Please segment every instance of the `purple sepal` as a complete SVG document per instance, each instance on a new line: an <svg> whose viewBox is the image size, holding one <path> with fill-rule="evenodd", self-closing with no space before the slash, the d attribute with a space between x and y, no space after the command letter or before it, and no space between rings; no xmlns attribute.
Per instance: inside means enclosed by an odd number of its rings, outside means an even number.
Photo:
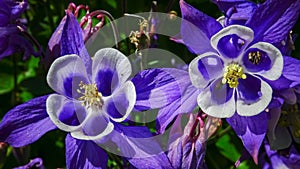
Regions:
<svg viewBox="0 0 300 169"><path fill-rule="evenodd" d="M299 64L300 66L300 60L288 56L284 56L284 63L283 70L282 74L280 78L274 81L266 80L274 90L282 90L294 87L300 84L300 69Z"/></svg>
<svg viewBox="0 0 300 169"><path fill-rule="evenodd" d="M186 85L190 83L188 72L179 69L171 68L159 68L155 69L150 69L142 71L135 76L131 80L135 86L137 97L135 105L135 110L141 111L158 108L161 108L169 104L174 102L175 100L180 99L184 90Z"/></svg>
<svg viewBox="0 0 300 169"><path fill-rule="evenodd" d="M48 43L48 45L46 51L46 56L42 61L45 66L46 69L49 69L50 66L55 59L61 56L61 48L60 50L61 42L61 38L63 29L65 24L66 24L66 20L67 16L63 17L63 18L53 34L52 35Z"/></svg>
<svg viewBox="0 0 300 169"><path fill-rule="evenodd" d="M182 19L181 28L181 33L182 39L185 45L189 47L189 49L193 49L190 51L197 54L202 54L202 53L210 51L214 51L210 44L210 37L212 36L220 30L222 29L222 25L213 18L207 15L196 9L182 0L180 1L180 5L183 21Z"/></svg>
<svg viewBox="0 0 300 169"><path fill-rule="evenodd" d="M258 42L259 41L263 41L271 43L275 43L280 42L286 38L297 20L300 10L300 3L296 0L289 0L283 1L273 0L269 0L261 4L254 13L251 18L247 21L246 26L250 27L255 33L255 38L252 43Z"/></svg>
<svg viewBox="0 0 300 169"><path fill-rule="evenodd" d="M91 67L92 63L92 61L84 45L83 35L82 30L77 20L74 15L70 12L66 11L67 16L66 23L68 24L65 24L62 33L61 45L60 48L62 57L63 55L72 54L76 54L81 57L81 58L84 62L86 67Z"/></svg>
<svg viewBox="0 0 300 169"><path fill-rule="evenodd" d="M125 125L115 123L115 129L111 136L113 142L120 148L121 154L123 156L136 168L156 168L154 169L172 168L171 164L168 159L168 158L159 145L147 127L139 126L140 127L124 126Z"/></svg>
<svg viewBox="0 0 300 169"><path fill-rule="evenodd" d="M227 122L231 125L235 132L242 141L245 147L252 157L255 163L257 164L258 162L258 156L259 150L266 133L268 125L268 120L266 112L263 112L259 114L254 116L248 116L250 117L244 116L239 116L236 112L231 118L227 118Z"/></svg>
<svg viewBox="0 0 300 169"><path fill-rule="evenodd" d="M244 25L247 21L250 18L257 8L257 6L255 3L246 1L244 2L242 2L238 3L232 7L227 10L225 17L224 26L226 26L236 24Z"/></svg>
<svg viewBox="0 0 300 169"><path fill-rule="evenodd" d="M235 6L240 4L249 2L249 0L212 0L212 2L216 4L223 13L225 13L231 8Z"/></svg>
<svg viewBox="0 0 300 169"><path fill-rule="evenodd" d="M6 142L10 144L11 146L15 147L19 147L27 145L33 143L46 133L52 130L57 128L52 122L48 116L46 109L46 102L48 95L35 98L12 109L4 116L0 125L0 141Z"/></svg>
<svg viewBox="0 0 300 169"><path fill-rule="evenodd" d="M74 138L69 134L68 134L65 141L66 145L66 167L69 169L87 168L92 169L102 169L106 168L108 160L108 157L106 153L102 148L92 141L80 140Z"/></svg>
<svg viewBox="0 0 300 169"><path fill-rule="evenodd" d="M53 34L48 44L47 54L44 63L45 61L46 68L48 68L55 59L64 55L71 54L76 54L81 57L84 62L86 67L91 67L91 59L84 45L83 36L82 30L76 18L70 11L66 10L66 15L62 20L56 30Z"/></svg>
<svg viewBox="0 0 300 169"><path fill-rule="evenodd" d="M200 90L196 88L192 85L190 81L187 82L189 83L184 84L183 82L181 88L184 89L180 92L182 92L181 97L175 100L170 104L160 109L157 116L157 122L156 127L159 133L163 133L167 127L178 114L187 113L189 113L193 111L197 105L197 98L200 92Z"/></svg>
<svg viewBox="0 0 300 169"><path fill-rule="evenodd" d="M37 158L30 160L31 161L27 164L26 165L13 168L14 169L29 169L33 168L38 169L44 169L43 162L44 161L40 158Z"/></svg>

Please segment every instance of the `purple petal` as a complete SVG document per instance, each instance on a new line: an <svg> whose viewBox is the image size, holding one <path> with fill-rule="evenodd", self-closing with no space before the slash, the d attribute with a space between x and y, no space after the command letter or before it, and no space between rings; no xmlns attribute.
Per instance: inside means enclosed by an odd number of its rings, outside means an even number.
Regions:
<svg viewBox="0 0 300 169"><path fill-rule="evenodd" d="M48 94L47 96L43 96L33 99L14 108L7 113L3 118L0 125L0 140L8 143L14 147L19 147L27 145L32 143L37 140L47 132L57 128L52 122L48 116L46 112L46 99L48 98Z"/></svg>
<svg viewBox="0 0 300 169"><path fill-rule="evenodd" d="M199 95L197 99L197 102L201 109L207 114L211 116L221 118L230 117L236 112L236 108L235 97L233 93L236 90L228 89L227 85L222 85L224 84L220 83L221 79L218 79L213 82L212 82L214 86L205 88Z"/></svg>
<svg viewBox="0 0 300 169"><path fill-rule="evenodd" d="M27 164L26 165L14 168L12 169L28 169L33 168L40 169L44 169L43 162L44 161L40 158L37 158L30 160L31 161Z"/></svg>
<svg viewBox="0 0 300 169"><path fill-rule="evenodd" d="M66 56L56 59L51 66L47 75L47 81L50 87L55 91L60 94L76 99L80 97L80 95L77 91L78 88L79 90L79 85L81 81L85 84L90 84L87 73L84 63L80 57L76 55L66 55Z"/></svg>
<svg viewBox="0 0 300 169"><path fill-rule="evenodd" d="M100 92L105 96L109 96L118 86L122 84L128 79L131 74L132 70L131 69L131 65L127 57L117 50L112 48L105 48L98 51L97 51L93 59L92 69L93 75L92 79L96 82L99 92Z"/></svg>
<svg viewBox="0 0 300 169"><path fill-rule="evenodd" d="M154 138L147 127L137 127L125 126L117 124L115 128L116 129L113 133L112 137L112 141L117 144L121 152L121 156L127 157L128 161L134 166L138 168L155 168L159 169L168 168L172 168L170 163L166 155L162 150L159 145Z"/></svg>
<svg viewBox="0 0 300 169"><path fill-rule="evenodd" d="M296 22L300 11L300 3L296 0L289 0L283 1L273 0L269 0L264 3L260 5L252 16L248 21L246 25L253 29L255 33L255 38L254 42L261 41L272 43L280 42L285 39Z"/></svg>
<svg viewBox="0 0 300 169"><path fill-rule="evenodd" d="M257 101L259 100L262 94L260 90L261 90L261 81L260 79L249 74L247 74L247 78L245 79L241 79L239 80L238 91L239 96L246 104L250 104Z"/></svg>
<svg viewBox="0 0 300 169"><path fill-rule="evenodd" d="M61 56L71 54L75 54L81 57L86 67L91 67L92 63L92 61L84 45L83 34L81 29L77 20L73 14L67 10L66 12L67 16L65 25L64 26L61 34L61 38L60 53ZM88 69L88 74L92 73Z"/></svg>
<svg viewBox="0 0 300 169"><path fill-rule="evenodd" d="M46 50L46 54L45 59L44 57L42 61L44 65L45 64L46 69L49 69L50 66L55 59L61 56L61 42L62 34L65 24L66 24L67 16L65 16L60 22L60 23L53 34L52 35L48 43L47 49ZM70 22L67 23L70 24ZM68 32L71 33L73 32ZM68 21L70 21L69 19Z"/></svg>
<svg viewBox="0 0 300 169"><path fill-rule="evenodd" d="M223 27L213 18L212 18L201 12L185 2L185 1L181 0L180 2L180 6L183 20L182 21L181 28L181 32L182 40L184 41L185 45L189 47L194 53L199 54L210 51L214 51L210 45L209 42L209 38L221 29Z"/></svg>
<svg viewBox="0 0 300 169"><path fill-rule="evenodd" d="M185 86L190 83L188 72L179 69L171 68L163 68L161 69L150 69L139 72L136 76L132 78L132 82L134 83L136 91L137 97L136 103L135 105L135 109L140 111L152 109L159 108L163 107L171 103L182 96L182 91L184 91Z"/></svg>
<svg viewBox="0 0 300 169"><path fill-rule="evenodd" d="M252 87L251 90L249 89L243 89L243 94L238 94L238 96L236 102L237 113L242 116L251 116L256 115L265 110L271 101L272 99L272 88L264 81L260 79L259 78L260 84L260 88L259 90L255 87ZM244 100L245 98L250 99L250 101L250 104L248 100ZM258 81L257 80L256 84L252 82L251 84L253 84L257 85ZM255 100L256 97L260 96L259 99ZM249 91L249 90L252 92L246 92ZM237 91L240 92L240 91L241 90ZM253 100L251 100L251 99L255 99Z"/></svg>
<svg viewBox="0 0 300 169"><path fill-rule="evenodd" d="M267 54L267 53L263 51L256 48L249 48L245 53L242 59L243 63L247 69L248 70L252 72L255 72L266 71L270 70L272 66L272 62L270 58ZM259 60L254 60L257 55L260 54L259 56Z"/></svg>
<svg viewBox="0 0 300 169"><path fill-rule="evenodd" d="M229 58L234 58L238 57L241 52L252 40L254 35L252 30L249 28L244 26L238 25L231 25L229 26L224 28L213 36L210 41L212 47L220 52L222 56L228 59Z"/></svg>
<svg viewBox="0 0 300 169"><path fill-rule="evenodd" d="M242 141L245 147L251 155L255 163L257 164L258 160L258 156L259 150L266 133L267 129L267 125L268 121L267 116L265 112L263 112L255 116L248 116L250 117L243 116L239 116L236 112L235 115L230 118L227 119L227 121L231 126Z"/></svg>
<svg viewBox="0 0 300 169"><path fill-rule="evenodd" d="M65 97L65 96L60 95L56 94L52 94L47 98L46 105L47 112L50 118L55 125L60 129L68 132L78 130L79 127L80 129L80 122L84 119L86 118L86 114L87 114L84 108L79 102L80 101L74 101Z"/></svg>
<svg viewBox="0 0 300 169"><path fill-rule="evenodd" d="M267 66L269 65L268 63L264 63L265 58L264 57L261 63L263 64L259 64L257 65L263 67L263 70L258 71L257 67L253 73L257 74L267 79L271 80L275 80L279 78L281 76L283 68L283 57L281 53L276 47L269 43L263 42L259 42L249 47L249 51L258 49L258 51L263 51L262 55L267 58L267 62L271 62L271 66ZM249 71L247 65L249 65L250 64L245 64L247 69L247 71L252 72L250 69ZM244 55L244 59L245 57L249 59L249 57L248 55ZM254 67L253 65L252 68Z"/></svg>
<svg viewBox="0 0 300 169"><path fill-rule="evenodd" d="M211 97L212 101L218 104L223 104L231 99L233 94L234 90L231 88L226 84L222 84L222 80L220 79L213 81L212 84L208 87L210 87Z"/></svg>
<svg viewBox="0 0 300 169"><path fill-rule="evenodd" d="M242 39L235 34L231 34L233 35L227 35L223 37L220 39L219 40L218 45L217 43L217 48L221 55L228 58L233 59L238 57L243 50L245 46L244 47L245 41L246 40Z"/></svg>
<svg viewBox="0 0 300 169"><path fill-rule="evenodd" d="M192 84L196 87L202 89L206 87L211 81L221 76L223 71L224 65L223 61L217 54L209 52L202 54L192 60L189 66L189 74Z"/></svg>
<svg viewBox="0 0 300 169"><path fill-rule="evenodd" d="M103 169L107 167L108 157L105 151L97 145L92 141L88 141L80 140L74 138L68 134L65 141L66 143L66 162L67 166L66 167L71 169L80 168L98 169L101 168Z"/></svg>
<svg viewBox="0 0 300 169"><path fill-rule="evenodd" d="M128 117L132 110L135 104L136 100L136 95L135 88L132 82L130 81L129 81L122 85L120 89L116 90L113 94L109 99L109 100L105 102L103 110L104 109L110 116L110 118L116 122L121 122L125 120Z"/></svg>

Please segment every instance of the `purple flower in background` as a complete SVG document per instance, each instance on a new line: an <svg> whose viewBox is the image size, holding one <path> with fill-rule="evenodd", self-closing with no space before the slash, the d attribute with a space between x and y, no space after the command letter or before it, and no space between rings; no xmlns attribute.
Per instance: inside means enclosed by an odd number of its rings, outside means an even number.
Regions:
<svg viewBox="0 0 300 169"><path fill-rule="evenodd" d="M279 151L273 150L271 149L269 144L265 140L264 150L265 148L265 153L261 155L261 159L259 163L263 169L294 169L299 168L300 164L300 155L296 148L293 146L285 150Z"/></svg>
<svg viewBox="0 0 300 169"><path fill-rule="evenodd" d="M2 58L13 54L19 52L24 52L23 57L23 59L28 59L28 57L32 54L36 56L40 53L35 52L33 47L31 43L23 36L26 31L26 27L22 24L20 19L19 19L22 13L26 10L28 5L28 1L26 0L21 1L7 0L4 0L0 1L0 58Z"/></svg>
<svg viewBox="0 0 300 169"><path fill-rule="evenodd" d="M211 46L217 51L208 51L205 53L200 55L191 62L189 67L190 77L193 84L197 87L204 89L199 95L197 101L202 110L209 115L222 118L227 117L231 117L236 111L239 115L246 116L252 116L260 113L266 108L271 100L272 94L272 89L261 77L271 80L277 80L281 75L283 67L283 59L279 50L271 44L264 42L252 43L254 33L251 29L243 26L233 25L223 29L212 37L211 38Z"/></svg>

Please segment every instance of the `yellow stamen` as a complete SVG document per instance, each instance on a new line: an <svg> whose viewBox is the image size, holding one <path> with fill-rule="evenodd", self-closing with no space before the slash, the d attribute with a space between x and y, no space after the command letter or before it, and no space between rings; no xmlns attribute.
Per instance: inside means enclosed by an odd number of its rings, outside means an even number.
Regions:
<svg viewBox="0 0 300 169"><path fill-rule="evenodd" d="M239 84L238 81L239 78L246 79L246 74L243 73L243 69L239 64L235 63L231 63L225 67L225 72L223 76L222 82L223 84L228 83L229 87L232 88L236 88L238 85Z"/></svg>
<svg viewBox="0 0 300 169"><path fill-rule="evenodd" d="M98 90L96 84L85 84L81 81L79 85L79 89L77 89L77 92L84 95L77 99L80 101L84 101L82 103L82 106L89 108L93 106L99 107L101 108L103 104L102 95Z"/></svg>

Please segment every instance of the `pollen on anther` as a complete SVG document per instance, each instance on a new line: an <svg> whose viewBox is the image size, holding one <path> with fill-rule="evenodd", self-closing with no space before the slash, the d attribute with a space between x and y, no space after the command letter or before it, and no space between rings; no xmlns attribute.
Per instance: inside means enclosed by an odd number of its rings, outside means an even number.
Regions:
<svg viewBox="0 0 300 169"><path fill-rule="evenodd" d="M81 81L78 86L79 86L79 90L78 88L77 91L80 95L81 94L83 95L77 99L80 101L84 101L82 103L82 106L84 106L88 108L95 106L101 108L103 104L102 95L98 90L97 85L95 84L85 84Z"/></svg>

